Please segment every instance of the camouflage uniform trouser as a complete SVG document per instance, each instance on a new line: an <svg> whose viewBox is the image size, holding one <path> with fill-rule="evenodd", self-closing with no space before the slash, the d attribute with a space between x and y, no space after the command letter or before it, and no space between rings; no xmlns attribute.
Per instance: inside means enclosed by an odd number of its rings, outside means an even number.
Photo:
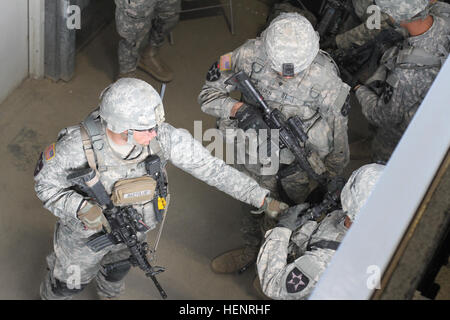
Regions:
<svg viewBox="0 0 450 320"><path fill-rule="evenodd" d="M146 36L150 33L150 45L154 47L160 47L163 43L165 38L177 24L179 20L179 13L181 9L181 0L116 0L116 23L117 31L122 38L119 43L118 54L120 73L126 73L135 70L139 56L139 49Z"/></svg>
<svg viewBox="0 0 450 320"><path fill-rule="evenodd" d="M258 215L250 213L244 215L242 222L242 230L244 237L244 242L246 247L251 247L259 249L260 246L266 232L274 227L277 222L263 214ZM297 204L303 203L304 201L312 190L314 186L310 181L305 172L298 172L283 179L281 181L282 188L289 198ZM235 164L234 167L238 170L253 178L261 186L269 190L271 197L280 200L280 197L277 185L277 180L275 175L260 176L250 171L243 165L239 164Z"/></svg>
<svg viewBox="0 0 450 320"><path fill-rule="evenodd" d="M126 259L130 256L129 251L124 244L108 247L98 252L94 252L86 246L87 238L82 236L79 232L75 231L59 222L56 225L54 236L54 251L47 257L48 271L41 285L40 293L42 299L49 300L71 299L73 295L76 291L65 296L57 295L52 288L57 280L65 284L71 289L78 289L82 288L95 279L99 296L109 298L118 296L123 293L125 287L123 279L116 281L107 281L107 275L103 274L102 265Z"/></svg>

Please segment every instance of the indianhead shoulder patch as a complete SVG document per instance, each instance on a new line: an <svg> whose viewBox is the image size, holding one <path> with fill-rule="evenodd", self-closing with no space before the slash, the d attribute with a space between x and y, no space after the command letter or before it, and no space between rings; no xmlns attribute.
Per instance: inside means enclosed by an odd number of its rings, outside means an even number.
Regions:
<svg viewBox="0 0 450 320"><path fill-rule="evenodd" d="M216 81L220 79L221 75L218 62L215 62L210 68L207 74L206 79L208 81L212 82Z"/></svg>
<svg viewBox="0 0 450 320"><path fill-rule="evenodd" d="M288 275L286 279L286 289L288 293L297 293L301 291L307 287L309 283L310 279L305 275L297 268L294 268Z"/></svg>
<svg viewBox="0 0 450 320"><path fill-rule="evenodd" d="M56 154L55 147L55 143L53 143L53 144L47 147L44 152L44 156L46 161L53 159Z"/></svg>

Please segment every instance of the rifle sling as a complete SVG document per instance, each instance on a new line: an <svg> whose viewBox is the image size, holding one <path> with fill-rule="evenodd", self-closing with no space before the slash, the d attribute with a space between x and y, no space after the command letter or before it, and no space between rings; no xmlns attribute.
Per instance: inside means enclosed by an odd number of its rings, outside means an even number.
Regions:
<svg viewBox="0 0 450 320"><path fill-rule="evenodd" d="M316 242L311 244L311 243L308 244L307 249L308 251L314 248L326 249L337 250L340 244L340 242L327 240L321 240Z"/></svg>
<svg viewBox="0 0 450 320"><path fill-rule="evenodd" d="M90 168L91 168L96 171L97 171L97 167L95 158L95 154L93 150L93 148L90 137L89 136L86 129L82 123L80 126L80 132L82 140L83 148L86 157Z"/></svg>

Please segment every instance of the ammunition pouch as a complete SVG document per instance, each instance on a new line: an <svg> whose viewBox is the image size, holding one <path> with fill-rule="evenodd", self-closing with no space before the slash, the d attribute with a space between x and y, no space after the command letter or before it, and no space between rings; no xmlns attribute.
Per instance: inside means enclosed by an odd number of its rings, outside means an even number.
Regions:
<svg viewBox="0 0 450 320"><path fill-rule="evenodd" d="M154 199L155 191L157 182L152 178L148 176L143 176L143 177L121 180L117 181L114 186L111 199L115 206L121 206L137 204L142 204L150 201Z"/></svg>

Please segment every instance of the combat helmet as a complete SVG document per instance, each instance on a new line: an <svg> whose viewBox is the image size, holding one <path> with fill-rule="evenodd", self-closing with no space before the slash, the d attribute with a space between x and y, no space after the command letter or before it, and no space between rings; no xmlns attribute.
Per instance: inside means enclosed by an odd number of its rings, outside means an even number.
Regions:
<svg viewBox="0 0 450 320"><path fill-rule="evenodd" d="M353 172L351 176L345 185L341 193L341 202L343 211L345 211L350 220L353 222L356 216L365 203L382 173L385 166L377 164L368 164Z"/></svg>
<svg viewBox="0 0 450 320"><path fill-rule="evenodd" d="M409 21L416 20L413 18L420 19L425 18L428 14L430 2L429 0L376 0L375 2L382 12L384 12L393 18L396 22Z"/></svg>
<svg viewBox="0 0 450 320"><path fill-rule="evenodd" d="M288 69L292 75L297 74L309 67L319 51L319 36L309 21L303 16L297 13L282 13L272 21L268 28L263 32L262 37L264 41L264 46L272 68L286 77Z"/></svg>
<svg viewBox="0 0 450 320"><path fill-rule="evenodd" d="M164 108L159 94L153 87L143 80L132 78L121 78L106 88L100 95L101 100L99 113L101 118L105 122L108 129L116 133L121 133L127 130L146 130L159 126L165 119Z"/></svg>

